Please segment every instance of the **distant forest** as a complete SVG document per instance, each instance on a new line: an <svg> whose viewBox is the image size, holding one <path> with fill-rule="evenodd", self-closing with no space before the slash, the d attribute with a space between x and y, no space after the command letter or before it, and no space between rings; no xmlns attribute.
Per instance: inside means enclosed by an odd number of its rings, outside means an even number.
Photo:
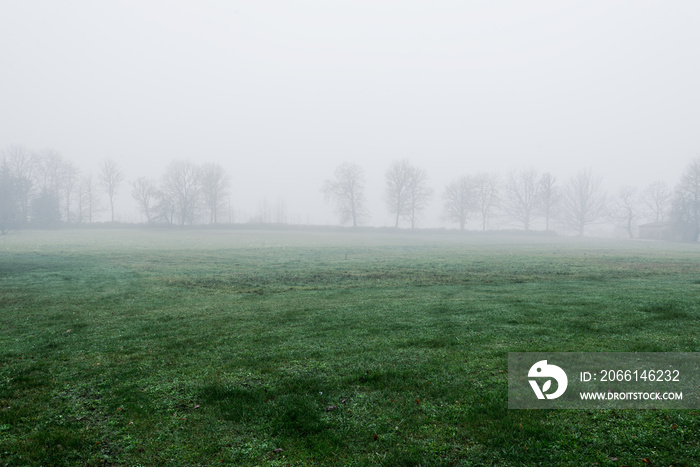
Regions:
<svg viewBox="0 0 700 467"><path fill-rule="evenodd" d="M396 160L386 170L383 202L396 227L415 228L417 220L429 204L439 197L445 226L464 230L468 220L477 220L482 230L487 230L494 217L517 229L550 231L556 227L583 236L587 226L602 222L614 223L633 237L636 226L645 223L671 222L693 227L696 241L700 230L700 156L689 163L674 187L658 180L644 187L623 186L614 194L604 192L600 177L591 169L580 171L568 180L561 181L553 174L532 169L512 170L505 174L485 173L462 174L440 189L428 185L427 170L415 166L408 160ZM21 146L10 146L0 152L0 229L2 233L28 227L48 228L67 224L74 225L95 223L97 211L108 212L110 220L114 221L115 205L122 197L130 196L139 208L145 223L178 225L221 224L223 212L229 210L231 179L222 166L214 163L196 164L186 160L172 160L158 180L145 177L127 181L119 164L111 159L102 160L97 174L85 174L72 162L53 150L33 151ZM346 161L325 181L319 180L320 195L333 205L339 224L357 227L364 225L368 219L365 170L360 166ZM283 202L272 207L266 202L260 205L258 214L246 221L258 223L285 223L287 218Z"/></svg>

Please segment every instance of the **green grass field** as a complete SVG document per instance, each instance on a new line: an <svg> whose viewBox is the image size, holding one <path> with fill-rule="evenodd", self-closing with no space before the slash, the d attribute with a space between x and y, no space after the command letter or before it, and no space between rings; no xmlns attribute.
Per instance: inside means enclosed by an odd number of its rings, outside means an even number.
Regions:
<svg viewBox="0 0 700 467"><path fill-rule="evenodd" d="M620 242L539 236L217 230L126 230L23 231L0 237L0 465L454 465L538 465L665 466L700 465L700 411L618 410L508 410L507 405L507 355L516 351L700 351L700 246L631 241Z"/></svg>

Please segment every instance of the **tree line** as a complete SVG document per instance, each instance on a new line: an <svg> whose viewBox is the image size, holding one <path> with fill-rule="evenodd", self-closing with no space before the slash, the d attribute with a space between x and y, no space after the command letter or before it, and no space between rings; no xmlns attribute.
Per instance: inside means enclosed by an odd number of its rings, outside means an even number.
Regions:
<svg viewBox="0 0 700 467"><path fill-rule="evenodd" d="M102 201L106 200L111 221L115 221L115 201L124 187L125 175L118 163L111 159L105 159L100 163L98 174L82 174L72 162L54 150L31 151L21 146L10 146L0 154L0 232L5 233L9 230L26 226L51 227L64 223L68 224L93 222L96 212L102 209ZM188 161L172 161L159 181L144 176L130 182L131 194L147 221L181 225L189 225L203 222L216 223L223 205L229 194L230 178L221 165L210 163L196 165Z"/></svg>
<svg viewBox="0 0 700 467"><path fill-rule="evenodd" d="M634 226L641 222L673 221L693 225L700 233L700 156L689 163L677 184L672 188L659 180L643 188L625 186L612 196L604 191L601 178L590 169L582 170L563 182L551 173L528 168L510 171L504 176L491 173L464 174L456 177L437 192L428 183L428 172L405 159L393 161L384 173L384 202L396 228L405 226L416 229L421 216L436 198L442 203L442 221L465 231L468 221L487 231L496 217L501 224L525 230L563 228L582 236L587 226L600 222L613 222L633 236ZM31 151L22 146L10 146L0 153L0 233L26 226L47 227L65 223L93 223L96 211L108 210L111 220L115 221L115 199L123 194L125 174L113 159L102 160L97 174L82 174L72 162L53 150ZM147 222L179 225L216 224L230 194L231 179L222 166L214 163L195 164L189 161L175 160L168 165L159 180L141 176L129 182L130 194ZM321 185L326 200L333 203L340 225L363 226L370 219L365 190L366 180L364 168L356 164L345 162L337 167L334 174ZM286 222L286 208L280 199L273 207L266 201L259 206L258 222Z"/></svg>
<svg viewBox="0 0 700 467"><path fill-rule="evenodd" d="M639 222L678 222L694 226L697 238L700 231L700 156L688 165L678 183L671 189L663 181L656 181L641 189L631 186L620 187L618 194L610 195L603 189L602 178L589 169L581 170L563 183L549 172L541 173L532 168L510 171L502 180L498 175L489 173L466 174L456 177L443 188L441 194L443 220L465 230L468 220L475 220L485 232L494 216L513 227L531 231L537 221L543 230L549 231L554 223L581 236L589 225L604 221L611 222L626 229L631 239L634 234L634 226ZM428 186L426 170L415 166L405 159L394 161L385 173L384 200L397 228L403 220L415 229L417 219L435 195L434 190ZM337 167L333 178L326 180L322 190L328 200L333 202L340 223L359 227L369 216L365 195L365 172L359 165L346 162Z"/></svg>

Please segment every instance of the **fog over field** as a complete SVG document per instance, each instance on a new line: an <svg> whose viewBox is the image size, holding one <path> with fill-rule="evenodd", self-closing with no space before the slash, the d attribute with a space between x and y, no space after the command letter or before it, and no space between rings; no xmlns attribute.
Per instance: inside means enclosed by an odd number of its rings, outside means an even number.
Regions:
<svg viewBox="0 0 700 467"><path fill-rule="evenodd" d="M419 1L415 0L0 0L0 465L182 465L551 466L700 466L700 26L700 1L564 0Z"/></svg>
<svg viewBox="0 0 700 467"><path fill-rule="evenodd" d="M116 220L143 222L128 184L143 175L159 181L171 160L219 163L231 177L230 202L235 220L243 223L256 216L261 204L284 202L288 220L297 223L338 224L332 203L325 202L321 188L343 161L363 167L366 177L367 225L393 226L394 220L384 201L385 173L393 161L405 159L425 172L434 194L416 224L421 227L457 226L443 219L442 194L448 182L464 174L497 173L503 180L509 171L528 168L553 173L562 184L580 169L592 168L611 194L626 184L641 188L658 179L674 187L689 161L700 154L700 63L698 58L700 2L571 1L490 2L366 1L136 1L98 2L83 0L4 0L0 12L0 151L16 144L38 152L49 148L75 163L83 174L97 174L104 159L116 160L126 175L116 201ZM477 219L467 223L468 228L481 228Z"/></svg>

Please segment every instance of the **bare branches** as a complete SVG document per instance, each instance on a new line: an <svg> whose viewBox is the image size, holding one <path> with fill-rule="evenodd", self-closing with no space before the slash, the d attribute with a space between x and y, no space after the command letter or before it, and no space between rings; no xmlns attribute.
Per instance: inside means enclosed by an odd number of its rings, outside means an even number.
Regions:
<svg viewBox="0 0 700 467"><path fill-rule="evenodd" d="M460 224L460 230L464 230L468 219L477 206L476 193L476 187L473 179L465 175L451 182L447 185L443 195L444 207L444 213L447 219Z"/></svg>
<svg viewBox="0 0 700 467"><path fill-rule="evenodd" d="M367 217L365 194L364 195L365 181L364 170L358 165L345 162L335 169L335 179L325 181L322 190L327 201L332 200L335 204L335 211L339 218L341 224L351 223L354 228L361 225Z"/></svg>
<svg viewBox="0 0 700 467"><path fill-rule="evenodd" d="M19 205L16 194L16 190L17 178L12 175L6 163L4 161L0 166L0 234L4 235L10 230L16 228L19 222L19 216L20 210L18 209Z"/></svg>
<svg viewBox="0 0 700 467"><path fill-rule="evenodd" d="M529 230L532 223L539 214L541 205L539 181L537 172L532 168L522 170L518 172L510 172L505 191L506 197L504 207L504 211L507 216L521 224L525 230Z"/></svg>
<svg viewBox="0 0 700 467"><path fill-rule="evenodd" d="M641 194L641 201L646 208L647 216L654 222L659 222L665 220L671 207L671 202L673 198L673 194L668 187L663 181L655 181L648 185Z"/></svg>
<svg viewBox="0 0 700 467"><path fill-rule="evenodd" d="M567 226L571 228L577 232L579 236L583 236L584 232L586 226L600 219L604 212L606 200L606 196L601 187L601 179L593 174L591 169L579 171L576 175L572 177L565 189L563 198L565 207L564 220Z"/></svg>
<svg viewBox="0 0 700 467"><path fill-rule="evenodd" d="M209 163L202 166L200 170L201 178L201 187L203 200L206 207L209 212L209 224L216 224L218 219L218 212L223 206L224 200L229 196L230 182L230 178L221 165Z"/></svg>
<svg viewBox="0 0 700 467"><path fill-rule="evenodd" d="M19 211L17 221L18 225L26 224L30 219L30 211L31 201L35 188L35 174L37 166L37 155L27 150L24 146L12 145L7 148L4 152L4 163L8 172L8 176L14 180L13 189L13 196L16 201Z"/></svg>
<svg viewBox="0 0 700 467"><path fill-rule="evenodd" d="M408 193L412 167L406 159L399 161L394 161L388 170L385 175L386 181L386 186L385 193L387 205L391 213L395 215L395 227L398 227L400 218L407 212L408 206Z"/></svg>
<svg viewBox="0 0 700 467"><path fill-rule="evenodd" d="M673 216L675 220L692 224L696 230L695 238L697 239L700 232L700 156L689 163L680 181L675 190L673 204Z"/></svg>
<svg viewBox="0 0 700 467"><path fill-rule="evenodd" d="M545 230L549 232L550 226L550 222L555 215L561 199L561 193L559 188L556 184L556 178L550 173L544 173L540 179L538 189L539 190L540 204L541 211L545 218Z"/></svg>
<svg viewBox="0 0 700 467"><path fill-rule="evenodd" d="M639 199L637 187L627 186L623 186L619 191L612 215L615 220L623 225L628 234L629 238L634 238L634 223L639 217Z"/></svg>
<svg viewBox="0 0 700 467"><path fill-rule="evenodd" d="M201 190L201 173L200 169L189 161L172 161L168 167L162 181L161 194L162 201L171 209L180 225L190 224L194 224L198 212L197 207L200 200ZM174 217L170 216L171 222Z"/></svg>
<svg viewBox="0 0 700 467"><path fill-rule="evenodd" d="M394 161L386 173L386 188L385 193L387 205L391 213L395 215L395 227L398 227L400 218L407 220L411 223L411 229L415 228L418 214L425 208L433 193L432 189L427 186L427 171L413 166L405 159L398 161Z"/></svg>
<svg viewBox="0 0 700 467"><path fill-rule="evenodd" d="M152 180L142 176L136 179L132 184L132 196L145 216L149 224L153 221L153 217L154 203L156 202L158 195L158 190L155 182Z"/></svg>
<svg viewBox="0 0 700 467"><path fill-rule="evenodd" d="M119 166L113 159L105 159L101 166L99 177L100 186L107 196L109 201L111 214L111 220L113 223L115 219L114 210L114 202L119 186L124 179L124 175Z"/></svg>
<svg viewBox="0 0 700 467"><path fill-rule="evenodd" d="M476 198L477 204L482 220L482 230L485 231L488 225L489 219L494 209L498 204L500 200L497 177L493 175L485 173L479 173L474 179Z"/></svg>

